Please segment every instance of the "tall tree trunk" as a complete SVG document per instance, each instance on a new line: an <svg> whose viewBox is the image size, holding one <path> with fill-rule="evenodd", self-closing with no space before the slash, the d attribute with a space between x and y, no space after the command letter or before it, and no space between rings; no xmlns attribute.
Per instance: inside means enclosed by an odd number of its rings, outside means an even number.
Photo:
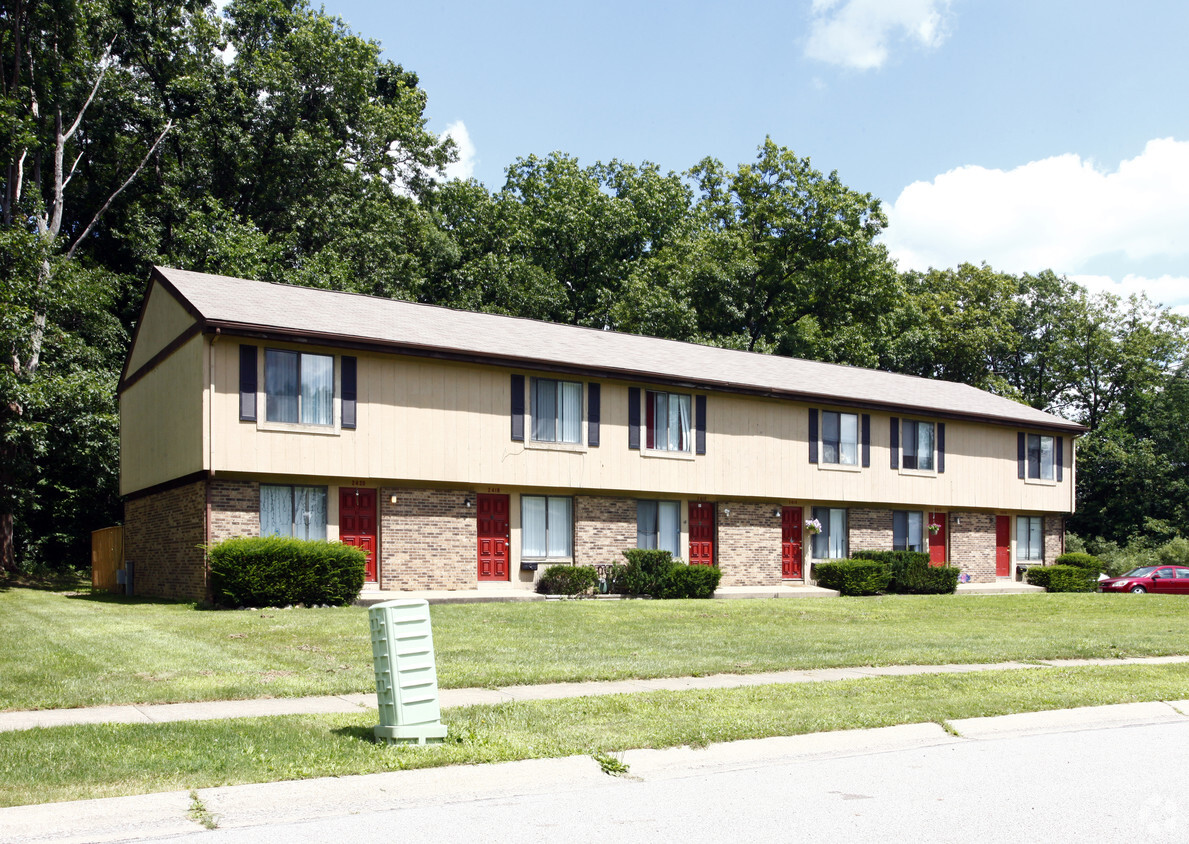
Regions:
<svg viewBox="0 0 1189 844"><path fill-rule="evenodd" d="M0 518L0 571L7 572L15 572L15 558L13 538L13 513L1 513Z"/></svg>

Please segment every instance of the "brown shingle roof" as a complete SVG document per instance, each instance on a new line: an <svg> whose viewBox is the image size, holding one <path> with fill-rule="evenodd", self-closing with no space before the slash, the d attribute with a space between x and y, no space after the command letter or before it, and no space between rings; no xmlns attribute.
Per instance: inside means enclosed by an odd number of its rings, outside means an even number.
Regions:
<svg viewBox="0 0 1189 844"><path fill-rule="evenodd" d="M972 417L1025 426L1081 431L1081 425L963 384L860 368L496 315L471 312L364 295L248 280L160 267L155 271L182 299L192 313L210 325L235 330L307 336L409 350L510 363L532 369L541 364L635 380L673 382L818 401L824 404L863 405L958 417Z"/></svg>

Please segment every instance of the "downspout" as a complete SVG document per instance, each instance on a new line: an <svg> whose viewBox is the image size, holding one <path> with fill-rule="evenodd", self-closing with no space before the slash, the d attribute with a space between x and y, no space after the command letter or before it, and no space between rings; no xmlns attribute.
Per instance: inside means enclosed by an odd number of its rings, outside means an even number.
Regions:
<svg viewBox="0 0 1189 844"><path fill-rule="evenodd" d="M220 334L220 329L216 328L210 342L209 354L210 390L207 404L208 440L208 476L205 485L205 547L209 548L211 541L211 527L212 509L211 482L214 476L214 466L213 462L214 448L214 427L213 423L215 395L215 344ZM207 586L209 598L209 571L204 571L208 579Z"/></svg>

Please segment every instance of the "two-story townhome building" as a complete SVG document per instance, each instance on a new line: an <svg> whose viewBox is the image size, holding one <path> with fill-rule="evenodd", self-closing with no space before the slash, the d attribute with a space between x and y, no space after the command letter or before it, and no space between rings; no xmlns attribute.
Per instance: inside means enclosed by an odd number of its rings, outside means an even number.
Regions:
<svg viewBox="0 0 1189 844"><path fill-rule="evenodd" d="M812 564L863 549L920 549L962 568L974 582L1012 576L1017 564L1049 562L1062 551L1064 519L1074 506L1074 423L965 385L862 369L329 291L158 268L153 274L121 381L121 491L125 498L125 557L134 563L137 594L202 598L208 590L204 546L236 535L289 535L354 543L369 551L367 579L386 589L531 588L537 567L556 563L607 564L632 547L662 547L692 564L718 565L725 585L771 585L812 579Z"/></svg>

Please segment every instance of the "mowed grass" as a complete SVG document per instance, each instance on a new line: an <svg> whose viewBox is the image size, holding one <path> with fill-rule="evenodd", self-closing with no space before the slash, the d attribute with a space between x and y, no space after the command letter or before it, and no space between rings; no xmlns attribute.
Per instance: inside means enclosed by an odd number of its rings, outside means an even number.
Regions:
<svg viewBox="0 0 1189 844"><path fill-rule="evenodd" d="M370 773L412 768L589 754L610 754L635 748L658 748L847 729L875 727L1124 702L1189 698L1189 664L993 671L974 674L915 676L690 692L662 692L456 708L443 712L449 731L445 744L423 748L380 745L371 738L376 714L283 717L138 725L94 725L0 733L0 805L16 805L246 783Z"/></svg>
<svg viewBox="0 0 1189 844"><path fill-rule="evenodd" d="M574 601L520 604L439 605L431 607L440 686L450 688L623 678L760 672L780 669L902 664L981 663L1079 657L1151 656L1189 653L1189 601L1177 596L1027 594L1003 596L953 596L713 601ZM204 611L191 605L13 588L0 594L0 710L371 692L374 679L366 610L358 608L233 611Z"/></svg>

